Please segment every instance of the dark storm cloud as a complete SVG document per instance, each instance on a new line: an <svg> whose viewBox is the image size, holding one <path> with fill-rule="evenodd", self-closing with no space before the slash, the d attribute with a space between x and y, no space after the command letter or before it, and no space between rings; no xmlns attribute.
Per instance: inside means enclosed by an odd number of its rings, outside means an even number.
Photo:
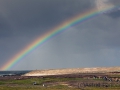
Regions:
<svg viewBox="0 0 120 90"><path fill-rule="evenodd" d="M116 7L108 11L107 15L113 18L119 18L120 16L120 0L109 0L105 3L107 4L110 3Z"/></svg>
<svg viewBox="0 0 120 90"><path fill-rule="evenodd" d="M116 48L120 47L120 41L119 43L120 34L119 36L120 32L120 29L119 31L120 25L119 27L120 21L120 19L117 19L117 20L106 16L104 15L100 16L98 20L97 18L91 21L89 21L85 24L87 26L83 26L85 25L78 27L81 28L83 28L83 30L81 30L78 32L81 36L82 33L84 35L85 33L85 36L83 36L79 39L84 38L82 41L83 42L78 44L81 45L83 44L84 47L88 48L89 51L89 49L93 50L97 50L103 48Z"/></svg>
<svg viewBox="0 0 120 90"><path fill-rule="evenodd" d="M17 68L11 68L14 69L24 69L56 68L79 67L100 66L104 66L114 65L112 64L118 65L119 60L118 59L120 58L119 54L120 54L119 50L120 44L119 40L120 36L120 18L114 19L116 18L110 18L115 15L111 15L107 14L101 14L101 15L82 23L81 23L74 27L71 27L71 29L67 30L53 38L48 41L44 44L33 51L28 55L21 60L22 61L18 63L14 66ZM79 13L81 13L95 7L96 6L94 0L0 0L0 55L0 65L4 64L3 62L7 63L6 62L17 53L32 42L39 36L64 21L72 17L73 17ZM108 0L109 2L111 1L112 4L116 4L112 0ZM120 16L117 14L119 13L115 13L119 16L114 16L116 17ZM108 63L107 65L105 64Z"/></svg>
<svg viewBox="0 0 120 90"><path fill-rule="evenodd" d="M55 26L79 13L83 11L89 9L87 8L93 7L93 5L90 0L68 0L0 0L0 49L1 55L0 53L1 59L0 57L1 62L5 62L11 58L12 56L31 42L38 36Z"/></svg>
<svg viewBox="0 0 120 90"><path fill-rule="evenodd" d="M70 0L63 0L65 1L59 0L41 0L34 0L36 1L30 0L4 0L6 1L1 1L1 8L4 7L4 14L5 12L8 20L9 18L9 21L15 28L16 29L24 31L24 33L26 33L30 30L28 29L34 29L38 27L42 29L41 32L42 32L47 29L52 27L69 18L79 13L88 8L93 7L89 0L74 0L76 1ZM34 33L34 30L31 30L31 33ZM40 33L40 30L36 30L38 34L39 31ZM18 31L16 30L15 30L16 32ZM20 33L19 30L18 32ZM24 30L25 29L27 30Z"/></svg>
<svg viewBox="0 0 120 90"><path fill-rule="evenodd" d="M107 15L113 18L119 18L120 16L120 6L118 10L118 8L115 10L108 13Z"/></svg>
<svg viewBox="0 0 120 90"><path fill-rule="evenodd" d="M120 1L120 0L108 0L108 2L110 2L116 5L119 5Z"/></svg>
<svg viewBox="0 0 120 90"><path fill-rule="evenodd" d="M4 19L5 18L0 15L0 38L3 37L7 37L11 35L12 34L11 30L12 32L11 27L8 22Z"/></svg>

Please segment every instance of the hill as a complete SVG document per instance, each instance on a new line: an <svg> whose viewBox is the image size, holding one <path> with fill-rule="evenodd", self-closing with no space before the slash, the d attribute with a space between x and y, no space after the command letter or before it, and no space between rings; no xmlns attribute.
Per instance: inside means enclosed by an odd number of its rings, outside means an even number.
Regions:
<svg viewBox="0 0 120 90"><path fill-rule="evenodd" d="M73 74L88 73L103 73L116 72L120 72L120 67L96 67L92 68L78 68L64 69L55 69L41 70L34 70L23 75L24 76L41 76L56 75L60 75L69 74Z"/></svg>

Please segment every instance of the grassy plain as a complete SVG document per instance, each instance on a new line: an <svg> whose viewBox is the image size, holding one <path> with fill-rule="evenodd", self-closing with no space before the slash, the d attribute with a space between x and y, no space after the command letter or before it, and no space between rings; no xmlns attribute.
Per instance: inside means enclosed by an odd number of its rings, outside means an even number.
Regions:
<svg viewBox="0 0 120 90"><path fill-rule="evenodd" d="M100 89L107 90L120 90L120 85L116 86L113 85L109 87L87 87L89 86L83 87L78 87L78 83L81 82L100 82L107 83L104 80L100 79L91 79L87 80L89 79L77 78L58 78L52 77L54 78L50 77L52 78L37 78L39 77L35 78L35 77L33 78L24 79L18 80L10 79L6 80L8 79L4 80L0 80L0 90L102 90ZM37 85L33 85L33 82L36 82ZM43 88L43 84L45 85ZM119 84L118 82L117 84Z"/></svg>

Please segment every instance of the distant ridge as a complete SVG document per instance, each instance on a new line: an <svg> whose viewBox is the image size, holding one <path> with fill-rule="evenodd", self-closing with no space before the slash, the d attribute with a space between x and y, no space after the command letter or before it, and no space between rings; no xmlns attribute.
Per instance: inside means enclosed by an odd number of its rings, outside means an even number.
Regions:
<svg viewBox="0 0 120 90"><path fill-rule="evenodd" d="M116 72L120 72L120 67L96 67L92 68L73 68L69 69L71 68L63 69L55 69L41 70L34 70L23 75L24 76L41 76L56 75L70 74L85 73L103 73Z"/></svg>

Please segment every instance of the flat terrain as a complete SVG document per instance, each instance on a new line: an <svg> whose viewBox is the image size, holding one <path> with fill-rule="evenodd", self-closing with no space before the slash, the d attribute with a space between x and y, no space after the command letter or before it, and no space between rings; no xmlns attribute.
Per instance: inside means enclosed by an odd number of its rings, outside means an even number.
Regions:
<svg viewBox="0 0 120 90"><path fill-rule="evenodd" d="M59 75L43 76L12 76L0 77L0 90L74 90L72 89L77 90L102 90L100 89L109 90L120 90L120 81L118 80L120 76L117 72L117 74L115 73L104 74L96 73L89 73L85 74L75 74ZM104 79L104 77L106 77L109 79ZM111 79L111 81L108 80Z"/></svg>
<svg viewBox="0 0 120 90"><path fill-rule="evenodd" d="M90 70L92 69L90 68L91 69L87 69L86 68L87 72L84 72L86 71L79 73L81 72L75 72L81 69L62 69L56 70L37 70L27 73L21 76L1 76L0 79L0 90L99 90L103 89L104 90L120 90L120 74L119 69L115 68L110 68L106 71L105 72L106 68L102 68L100 72L98 71L100 70L96 71L95 72L95 68L93 73L93 71L89 72L87 71ZM36 71L41 75L36 74L35 75ZM57 71L55 72L53 72L53 71ZM51 74L52 72L54 74ZM42 74L43 72L43 75L40 74ZM42 71L42 73L40 72Z"/></svg>

